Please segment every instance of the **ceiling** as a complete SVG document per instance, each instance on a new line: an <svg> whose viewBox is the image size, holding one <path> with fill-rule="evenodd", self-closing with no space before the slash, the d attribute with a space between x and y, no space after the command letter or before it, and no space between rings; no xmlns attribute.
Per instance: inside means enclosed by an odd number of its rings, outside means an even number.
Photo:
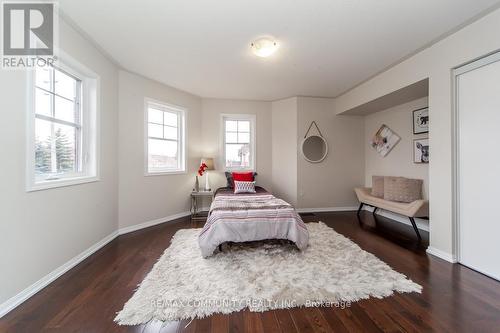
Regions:
<svg viewBox="0 0 500 333"><path fill-rule="evenodd" d="M184 0L88 0L82 1L60 0L60 8L65 16L83 31L123 68L182 90L204 97L264 100L275 100L297 95L304 96L335 97L453 30L497 4L498 0L313 0L306 1L282 0L218 0L206 1ZM280 48L271 58L257 58L250 50L250 42L260 36L273 36L280 42Z"/></svg>

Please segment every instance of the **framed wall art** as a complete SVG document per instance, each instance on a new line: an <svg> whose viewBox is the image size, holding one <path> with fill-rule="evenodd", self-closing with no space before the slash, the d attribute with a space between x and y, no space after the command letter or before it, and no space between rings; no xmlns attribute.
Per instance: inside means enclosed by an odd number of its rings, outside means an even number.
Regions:
<svg viewBox="0 0 500 333"><path fill-rule="evenodd" d="M428 107L424 108L413 111L413 133L416 134L428 133L429 129L429 120Z"/></svg>
<svg viewBox="0 0 500 333"><path fill-rule="evenodd" d="M384 158L394 147L402 138L394 132L386 125L382 125L375 135L373 137L370 143L373 148Z"/></svg>
<svg viewBox="0 0 500 333"><path fill-rule="evenodd" d="M416 139L415 138L413 147L414 155L414 163L429 163L429 140L428 138L424 138L422 139Z"/></svg>

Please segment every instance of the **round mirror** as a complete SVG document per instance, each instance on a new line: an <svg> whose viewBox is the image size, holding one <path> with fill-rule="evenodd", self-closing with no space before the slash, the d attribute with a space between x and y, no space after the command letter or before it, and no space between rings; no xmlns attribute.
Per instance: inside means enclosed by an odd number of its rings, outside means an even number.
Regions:
<svg viewBox="0 0 500 333"><path fill-rule="evenodd" d="M325 159L327 155L328 151L328 146L326 141L322 136L313 135L304 139L301 147L304 158L308 161L312 163L318 163Z"/></svg>

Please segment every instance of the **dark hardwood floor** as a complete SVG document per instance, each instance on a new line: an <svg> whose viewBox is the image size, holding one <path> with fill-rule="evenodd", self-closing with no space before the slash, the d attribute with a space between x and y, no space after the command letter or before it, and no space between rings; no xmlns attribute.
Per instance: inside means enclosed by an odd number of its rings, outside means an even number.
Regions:
<svg viewBox="0 0 500 333"><path fill-rule="evenodd" d="M115 314L132 295L136 287L146 275L165 249L174 233L181 228L197 227L186 218L121 236L90 257L0 320L0 332L139 332L143 333L190 332L372 332L428 331L449 332L500 332L500 283L460 265L453 265L425 254L428 236L423 232L424 244L416 244L413 228L379 217L376 224L370 212L362 212L363 224L359 224L355 212L304 214L304 220L308 222L323 221L393 267L423 286L423 294L399 294L382 299L371 299L353 303L349 308L300 308L254 313L247 311L226 315L216 315L199 320L175 322L164 325L158 322L133 327L116 325L113 321Z"/></svg>

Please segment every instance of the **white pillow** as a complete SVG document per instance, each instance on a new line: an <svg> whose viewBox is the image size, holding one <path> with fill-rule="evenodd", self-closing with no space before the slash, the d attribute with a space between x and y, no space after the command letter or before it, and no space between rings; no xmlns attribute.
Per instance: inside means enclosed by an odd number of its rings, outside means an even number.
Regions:
<svg viewBox="0 0 500 333"><path fill-rule="evenodd" d="M255 181L234 181L234 192L235 194L242 193L256 193L255 188Z"/></svg>

